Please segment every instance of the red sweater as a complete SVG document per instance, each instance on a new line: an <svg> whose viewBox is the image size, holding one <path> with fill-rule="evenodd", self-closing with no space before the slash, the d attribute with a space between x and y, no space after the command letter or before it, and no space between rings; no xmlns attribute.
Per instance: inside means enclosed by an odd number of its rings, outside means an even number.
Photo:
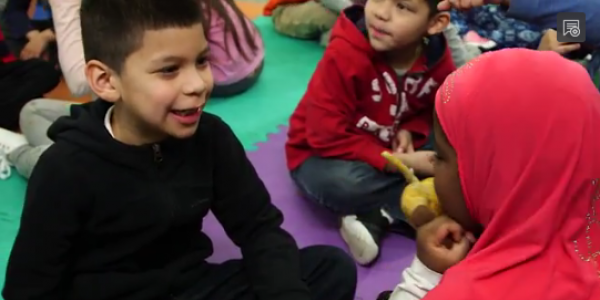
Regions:
<svg viewBox="0 0 600 300"><path fill-rule="evenodd" d="M352 7L344 11L333 28L331 40L311 79L306 92L290 119L290 126L285 150L288 168L292 171L299 166L310 156L316 156L341 159L363 161L382 171L387 162L380 154L389 149L397 131L402 128L413 133L413 141L416 147L422 146L426 141L431 129L434 100L437 89L449 74L455 70L450 51L442 34L432 37L423 54L400 81L394 70L385 61L382 55L371 47L364 30L364 10L360 7Z"/></svg>

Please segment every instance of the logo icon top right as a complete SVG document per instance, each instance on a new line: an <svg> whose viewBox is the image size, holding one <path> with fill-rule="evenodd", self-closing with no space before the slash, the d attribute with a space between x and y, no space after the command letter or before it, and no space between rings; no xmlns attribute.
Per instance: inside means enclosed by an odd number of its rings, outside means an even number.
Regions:
<svg viewBox="0 0 600 300"><path fill-rule="evenodd" d="M557 41L564 43L581 43L585 42L586 32L585 13L581 12L565 12L557 14Z"/></svg>

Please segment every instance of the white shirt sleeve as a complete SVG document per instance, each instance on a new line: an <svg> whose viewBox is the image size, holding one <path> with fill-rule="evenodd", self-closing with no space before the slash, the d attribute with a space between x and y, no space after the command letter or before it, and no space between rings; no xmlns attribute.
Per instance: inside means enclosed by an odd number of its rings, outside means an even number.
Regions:
<svg viewBox="0 0 600 300"><path fill-rule="evenodd" d="M390 300L420 300L431 290L438 284L443 275L428 269L416 256L411 265L403 271L401 283L396 286L389 299Z"/></svg>
<svg viewBox="0 0 600 300"><path fill-rule="evenodd" d="M85 63L79 12L82 0L50 0L49 2L51 7L52 13L60 66L67 85L74 96L83 96L91 93L85 74Z"/></svg>

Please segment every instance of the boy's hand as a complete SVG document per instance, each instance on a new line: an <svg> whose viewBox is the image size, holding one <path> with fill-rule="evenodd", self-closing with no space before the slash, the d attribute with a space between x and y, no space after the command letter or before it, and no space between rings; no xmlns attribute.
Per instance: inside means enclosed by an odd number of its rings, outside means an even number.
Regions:
<svg viewBox="0 0 600 300"><path fill-rule="evenodd" d="M511 0L442 0L438 5L438 9L441 11L445 11L449 10L453 8L460 10L468 10L475 7L479 7L488 4L498 4L509 5Z"/></svg>
<svg viewBox="0 0 600 300"><path fill-rule="evenodd" d="M397 133L392 145L394 152L399 153L411 153L415 152L412 139L412 135L409 131L401 129Z"/></svg>
<svg viewBox="0 0 600 300"><path fill-rule="evenodd" d="M417 256L420 261L431 270L442 274L447 270L465 258L475 241L474 236L470 233L465 232L461 226L453 220L445 216L441 216L436 218L432 221L418 228L417 233Z"/></svg>
<svg viewBox="0 0 600 300"><path fill-rule="evenodd" d="M577 43L564 43L558 42L557 37L557 32L552 29L548 29L544 34L540 42L538 49L540 51L553 51L563 55L576 50L580 49L581 45Z"/></svg>
<svg viewBox="0 0 600 300"><path fill-rule="evenodd" d="M432 221L436 218L436 214L430 209L427 206L421 205L415 209L411 215L409 220L412 225L416 228L419 228L424 225Z"/></svg>
<svg viewBox="0 0 600 300"><path fill-rule="evenodd" d="M429 176L433 175L433 159L436 152L430 151L414 151L416 152L408 153L394 152L394 156L403 162L408 168L413 169L415 173Z"/></svg>
<svg viewBox="0 0 600 300"><path fill-rule="evenodd" d="M20 54L20 59L25 60L36 58L40 58L42 54L45 50L48 44L48 39L40 34L32 35L28 42L25 46Z"/></svg>

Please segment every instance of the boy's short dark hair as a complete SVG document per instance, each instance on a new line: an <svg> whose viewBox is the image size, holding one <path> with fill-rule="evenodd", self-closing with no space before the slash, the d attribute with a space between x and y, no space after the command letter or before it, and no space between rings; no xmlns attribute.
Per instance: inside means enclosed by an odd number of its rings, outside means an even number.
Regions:
<svg viewBox="0 0 600 300"><path fill-rule="evenodd" d="M117 72L121 72L126 58L132 53L138 50L141 44L146 30L157 30L176 27L183 28L189 27L203 22L199 0L83 0L80 14L81 18L81 25L82 39L86 61L98 60Z"/></svg>
<svg viewBox="0 0 600 300"><path fill-rule="evenodd" d="M437 6L440 1L441 0L426 0L428 5L430 9L430 16L432 16L438 13L439 12L437 8Z"/></svg>

